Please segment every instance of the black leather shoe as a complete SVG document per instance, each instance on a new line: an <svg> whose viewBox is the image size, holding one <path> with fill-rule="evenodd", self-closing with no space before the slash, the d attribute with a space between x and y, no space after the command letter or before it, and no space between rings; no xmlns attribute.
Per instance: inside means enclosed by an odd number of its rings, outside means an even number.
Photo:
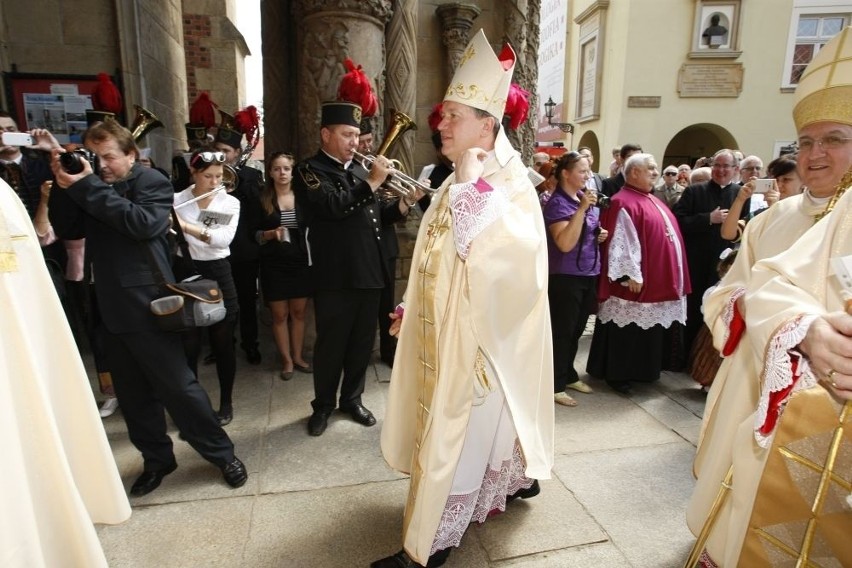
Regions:
<svg viewBox="0 0 852 568"><path fill-rule="evenodd" d="M245 484L248 478L248 474L243 463L236 456L234 459L222 468L223 477L227 484L233 488L238 488Z"/></svg>
<svg viewBox="0 0 852 568"><path fill-rule="evenodd" d="M158 470L148 471L144 471L133 484L129 493L136 497L145 495L156 489L161 483L164 477L176 470L178 464L174 463L169 466Z"/></svg>
<svg viewBox="0 0 852 568"><path fill-rule="evenodd" d="M217 420L220 426L224 426L230 424L233 418L233 410L231 405L227 405L222 407L216 413Z"/></svg>
<svg viewBox="0 0 852 568"><path fill-rule="evenodd" d="M508 495L506 501L508 503L518 498L525 499L531 498L537 496L540 492L540 485L538 480L534 480L533 484L528 488L519 490L512 495Z"/></svg>
<svg viewBox="0 0 852 568"><path fill-rule="evenodd" d="M257 347L253 347L245 349L246 353L247 361L253 365L257 365L261 363L262 359L261 355Z"/></svg>
<svg viewBox="0 0 852 568"><path fill-rule="evenodd" d="M358 403L349 407L341 408L341 411L349 414L355 422L368 427L376 424L376 420L373 414L365 407L362 404Z"/></svg>
<svg viewBox="0 0 852 568"><path fill-rule="evenodd" d="M314 411L314 412L309 419L308 424L308 431L311 436L319 436L323 434L327 427L329 417L331 412L327 410Z"/></svg>
<svg viewBox="0 0 852 568"><path fill-rule="evenodd" d="M626 383L608 383L609 386L615 391L619 393L624 395L628 395L632 394L632 387L630 383L624 382Z"/></svg>
<svg viewBox="0 0 852 568"><path fill-rule="evenodd" d="M403 549L397 553L391 556L386 557L371 563L369 568L423 568L423 566L413 561Z"/></svg>

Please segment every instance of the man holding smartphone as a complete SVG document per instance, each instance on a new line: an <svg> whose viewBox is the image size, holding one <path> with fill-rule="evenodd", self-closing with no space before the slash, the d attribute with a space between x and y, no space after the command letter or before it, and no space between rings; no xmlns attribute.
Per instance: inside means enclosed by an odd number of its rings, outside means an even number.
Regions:
<svg viewBox="0 0 852 568"><path fill-rule="evenodd" d="M40 183L53 178L47 160L37 154L23 153L20 148L29 144L16 144L24 140L17 140L4 136L0 149L0 175L13 189L24 204L30 217L34 217L40 198ZM25 134L19 132L18 125L8 112L0 111L0 131L4 134L8 133Z"/></svg>

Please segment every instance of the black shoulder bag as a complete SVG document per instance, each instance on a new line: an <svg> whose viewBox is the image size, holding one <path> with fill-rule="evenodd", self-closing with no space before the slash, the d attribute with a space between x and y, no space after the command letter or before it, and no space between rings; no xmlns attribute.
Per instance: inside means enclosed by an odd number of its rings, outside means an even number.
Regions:
<svg viewBox="0 0 852 568"><path fill-rule="evenodd" d="M217 282L211 279L204 278L195 270L186 239L179 223L175 223L176 239L183 258L184 265L192 268L190 276L181 275L182 281L175 283L167 283L149 247L145 247L155 279L162 292L162 296L152 301L150 307L161 330L171 332L180 332L196 327L206 327L222 321L226 315L222 293ZM177 219L176 211L172 209L172 218Z"/></svg>

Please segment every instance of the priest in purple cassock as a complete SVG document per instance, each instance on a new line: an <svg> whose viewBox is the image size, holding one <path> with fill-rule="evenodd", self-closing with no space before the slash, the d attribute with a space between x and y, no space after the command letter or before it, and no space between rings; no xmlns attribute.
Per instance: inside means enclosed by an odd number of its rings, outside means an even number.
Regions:
<svg viewBox="0 0 852 568"><path fill-rule="evenodd" d="M623 394L631 393L631 382L651 382L659 379L666 350L665 331L675 322L684 323L686 318L686 296L691 290L683 239L676 219L664 203L651 194L657 165L652 155L643 153L631 156L625 164L625 186L612 198L611 207L601 214L601 227L610 232L610 240L602 246L602 269L598 287L599 309L586 370L591 376L603 379L615 390Z"/></svg>

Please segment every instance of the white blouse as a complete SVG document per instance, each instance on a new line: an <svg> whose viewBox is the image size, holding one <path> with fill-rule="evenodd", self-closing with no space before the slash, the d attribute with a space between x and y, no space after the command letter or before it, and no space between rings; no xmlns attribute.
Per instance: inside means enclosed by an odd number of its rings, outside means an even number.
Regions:
<svg viewBox="0 0 852 568"><path fill-rule="evenodd" d="M210 236L209 242L205 242L185 232L185 236L189 247L190 254L194 260L204 261L227 258L230 254L229 246L235 235L240 213L240 201L223 191L216 194L205 210L233 215L227 224L220 224L214 220L207 225ZM177 215L186 222L196 225L203 224L200 218L199 202L188 204L176 209ZM194 185L181 192L176 194L173 203L177 206L194 198L192 191Z"/></svg>

